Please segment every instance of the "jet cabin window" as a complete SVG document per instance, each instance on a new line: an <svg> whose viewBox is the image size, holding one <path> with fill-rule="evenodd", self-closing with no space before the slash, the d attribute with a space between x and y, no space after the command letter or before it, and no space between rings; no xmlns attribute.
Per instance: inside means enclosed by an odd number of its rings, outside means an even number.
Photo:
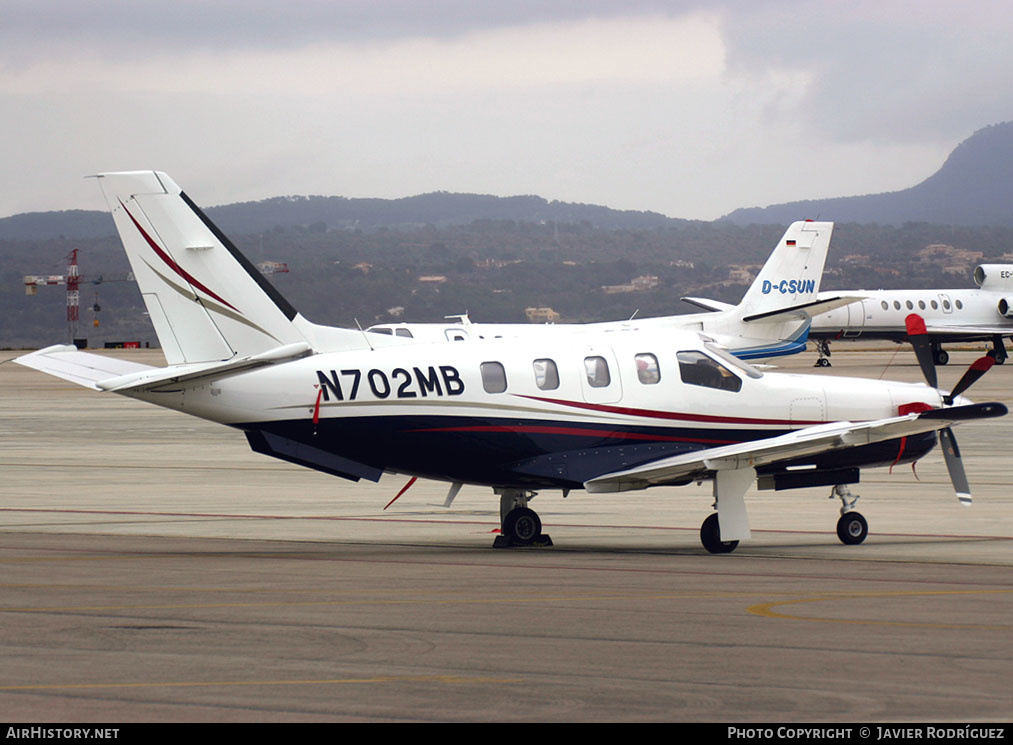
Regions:
<svg viewBox="0 0 1013 745"><path fill-rule="evenodd" d="M598 388L609 387L611 380L607 362L604 357L597 356L585 357L584 364L588 383L591 387Z"/></svg>
<svg viewBox="0 0 1013 745"><path fill-rule="evenodd" d="M648 385L657 384L660 380L660 370L657 359L654 354L644 353L635 355L635 362L639 381L643 384Z"/></svg>
<svg viewBox="0 0 1013 745"><path fill-rule="evenodd" d="M489 393L500 393L505 391L507 387L507 382L504 368L502 364L497 362L485 362L480 365L483 386L484 390Z"/></svg>
<svg viewBox="0 0 1013 745"><path fill-rule="evenodd" d="M405 328L398 328L395 332L396 336L409 338L413 338L413 334L409 329Z"/></svg>
<svg viewBox="0 0 1013 745"><path fill-rule="evenodd" d="M741 390L742 381L728 369L710 357L700 352L694 351L682 351L677 354L681 377L684 383L734 392Z"/></svg>
<svg viewBox="0 0 1013 745"><path fill-rule="evenodd" d="M536 359L533 363L533 368L537 387L542 390L554 390L559 388L559 378L557 366L553 360L549 359Z"/></svg>

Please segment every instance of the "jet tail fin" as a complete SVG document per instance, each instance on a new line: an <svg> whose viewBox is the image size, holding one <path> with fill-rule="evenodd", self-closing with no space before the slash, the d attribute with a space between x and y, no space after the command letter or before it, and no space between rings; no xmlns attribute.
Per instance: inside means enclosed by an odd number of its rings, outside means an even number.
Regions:
<svg viewBox="0 0 1013 745"><path fill-rule="evenodd" d="M310 326L271 284L165 173L149 171L98 174L98 178L168 364L172 365L218 361L261 354L286 345L311 343L304 331Z"/></svg>
<svg viewBox="0 0 1013 745"><path fill-rule="evenodd" d="M738 306L742 318L759 316L806 304L817 299L822 275L830 244L834 223L830 222L799 221L790 225Z"/></svg>

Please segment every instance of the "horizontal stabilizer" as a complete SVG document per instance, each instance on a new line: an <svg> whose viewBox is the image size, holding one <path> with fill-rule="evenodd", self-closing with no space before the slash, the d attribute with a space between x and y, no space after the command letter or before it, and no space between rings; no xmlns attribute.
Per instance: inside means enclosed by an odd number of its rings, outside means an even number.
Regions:
<svg viewBox="0 0 1013 745"><path fill-rule="evenodd" d="M96 384L113 376L136 375L159 369L151 366L96 354L80 351L72 345L55 345L15 358L13 362L34 369L94 390L104 390Z"/></svg>
<svg viewBox="0 0 1013 745"><path fill-rule="evenodd" d="M779 322L790 320L805 320L864 299L862 296L853 296L827 298L748 316L741 319L746 322L758 321Z"/></svg>
<svg viewBox="0 0 1013 745"><path fill-rule="evenodd" d="M208 363L170 366L166 368L153 368L123 375L105 378L97 382L96 389L120 393L128 393L154 389L167 384L190 382L204 378L221 378L247 371L255 368L300 358L308 355L313 351L305 341L279 347L260 354L223 363Z"/></svg>
<svg viewBox="0 0 1013 745"><path fill-rule="evenodd" d="M706 298L690 297L681 297L681 300L702 309L706 311L717 312L729 310L735 307L734 305Z"/></svg>

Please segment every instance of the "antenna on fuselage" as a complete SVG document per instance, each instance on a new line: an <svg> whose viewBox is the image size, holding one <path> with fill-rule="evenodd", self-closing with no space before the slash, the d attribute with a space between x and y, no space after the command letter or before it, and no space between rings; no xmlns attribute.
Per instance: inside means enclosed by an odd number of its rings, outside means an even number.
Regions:
<svg viewBox="0 0 1013 745"><path fill-rule="evenodd" d="M355 317L355 323L358 329L362 334L365 340L371 351L375 351L375 350L370 341L367 334L363 329L357 319Z"/></svg>

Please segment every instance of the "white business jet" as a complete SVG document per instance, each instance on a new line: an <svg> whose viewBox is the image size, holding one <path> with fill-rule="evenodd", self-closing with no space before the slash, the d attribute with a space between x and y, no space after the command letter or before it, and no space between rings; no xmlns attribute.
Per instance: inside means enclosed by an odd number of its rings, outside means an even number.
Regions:
<svg viewBox="0 0 1013 745"><path fill-rule="evenodd" d="M445 481L450 485L448 504L462 484L487 485L499 495L502 531L497 545L547 544L538 515L527 506L537 490L586 490L594 495L712 480L716 510L701 526L701 541L710 552L728 552L750 535L745 496L753 484L774 489L828 485L843 502L837 533L844 543L861 543L869 529L846 485L857 483L861 468L913 462L932 450L939 431L952 481L961 501L970 501L970 491L950 427L964 421L1006 414L1001 403L972 404L961 395L988 364L971 369L949 395L925 384L760 372L726 353L694 330L645 329L619 334L556 335L550 338L427 343L313 324L300 315L165 173L145 171L98 175L168 365L160 369L58 346L21 356L15 361L96 390L117 393L226 425L244 432L253 450L354 481L390 472Z"/></svg>
<svg viewBox="0 0 1013 745"><path fill-rule="evenodd" d="M583 324L474 323L467 315L449 317L459 319L456 323L385 323L368 327L370 332L428 341L509 338L535 339L544 336L636 331L660 331L679 328L702 332L740 359L759 359L797 353L805 349L811 320L814 315L843 306L857 299L839 292L817 297L833 229L832 222L798 221L788 228L738 305L722 304L718 312L712 312ZM705 300L683 298L708 310L716 309Z"/></svg>
<svg viewBox="0 0 1013 745"><path fill-rule="evenodd" d="M907 341L906 316L915 312L924 318L935 363L944 366L950 357L941 345L946 342L992 341L991 355L1000 365L1008 358L1003 338L1013 335L1013 265L985 264L976 267L972 275L978 289L954 289L843 291L827 293L828 298L843 295L863 298L847 306L814 316L809 337L816 341L820 357L816 365L829 366L829 342L835 340L882 339L900 342Z"/></svg>

